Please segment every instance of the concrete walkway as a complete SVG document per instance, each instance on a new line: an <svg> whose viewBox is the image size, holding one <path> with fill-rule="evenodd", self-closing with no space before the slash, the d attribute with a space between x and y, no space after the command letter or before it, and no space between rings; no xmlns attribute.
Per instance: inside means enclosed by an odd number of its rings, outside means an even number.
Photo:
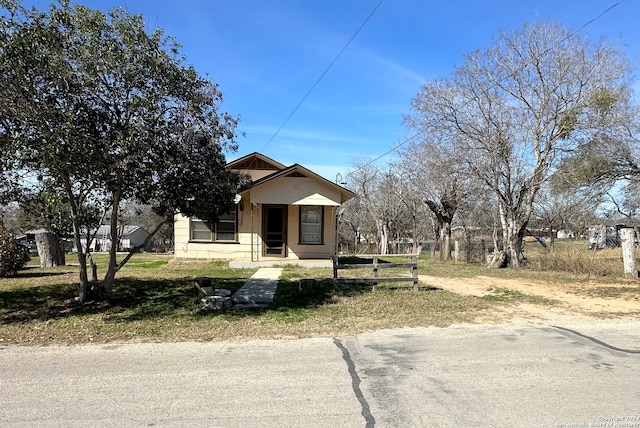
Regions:
<svg viewBox="0 0 640 428"><path fill-rule="evenodd" d="M272 303L278 284L279 278L282 272L282 268L261 268L232 296L231 300L236 308L241 308L245 305L248 307L265 307Z"/></svg>

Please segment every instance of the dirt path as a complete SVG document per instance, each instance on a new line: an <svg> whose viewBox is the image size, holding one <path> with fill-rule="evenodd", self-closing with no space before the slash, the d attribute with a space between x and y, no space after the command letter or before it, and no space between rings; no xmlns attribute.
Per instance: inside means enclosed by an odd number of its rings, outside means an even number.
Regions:
<svg viewBox="0 0 640 428"><path fill-rule="evenodd" d="M538 281L502 279L480 276L469 278L448 278L420 275L421 282L455 293L481 297L490 295L499 296L507 291L522 293L498 306L499 312L493 310L479 321L488 322L505 322L543 324L564 323L603 320L621 322L640 319L640 287L637 292L638 282L631 282L627 284L563 284Z"/></svg>

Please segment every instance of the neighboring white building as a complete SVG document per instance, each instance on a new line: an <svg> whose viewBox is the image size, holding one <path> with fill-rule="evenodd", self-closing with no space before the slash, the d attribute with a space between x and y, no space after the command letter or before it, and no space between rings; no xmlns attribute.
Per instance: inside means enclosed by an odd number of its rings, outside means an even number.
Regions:
<svg viewBox="0 0 640 428"><path fill-rule="evenodd" d="M122 226L118 228L119 240L120 244L118 250L121 251L128 251L137 246L142 245L149 235L149 233L143 228L139 226ZM89 247L92 252L103 252L110 251L112 243L109 225L101 225L98 229ZM81 244L86 250L87 236L83 235L81 238ZM94 231L92 231L89 236L94 236Z"/></svg>
<svg viewBox="0 0 640 428"><path fill-rule="evenodd" d="M556 234L556 237L559 239L571 239L575 238L575 234L571 231L565 230L558 230Z"/></svg>

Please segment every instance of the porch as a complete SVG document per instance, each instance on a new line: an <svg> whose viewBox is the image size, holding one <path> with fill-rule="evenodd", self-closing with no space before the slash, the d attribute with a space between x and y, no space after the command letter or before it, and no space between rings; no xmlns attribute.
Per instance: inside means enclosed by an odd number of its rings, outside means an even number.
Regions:
<svg viewBox="0 0 640 428"><path fill-rule="evenodd" d="M249 259L241 259L229 261L229 268L255 268L281 266L289 264L309 268L331 268L333 265L331 259L293 259L278 257L263 257L258 261L252 261Z"/></svg>

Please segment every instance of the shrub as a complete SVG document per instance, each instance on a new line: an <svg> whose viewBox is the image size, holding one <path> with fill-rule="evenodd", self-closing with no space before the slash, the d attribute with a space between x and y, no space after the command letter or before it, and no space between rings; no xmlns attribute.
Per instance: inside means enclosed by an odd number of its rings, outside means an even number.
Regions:
<svg viewBox="0 0 640 428"><path fill-rule="evenodd" d="M30 259L26 247L18 243L12 231L0 224L0 277L3 277L15 275L20 270L21 270Z"/></svg>

